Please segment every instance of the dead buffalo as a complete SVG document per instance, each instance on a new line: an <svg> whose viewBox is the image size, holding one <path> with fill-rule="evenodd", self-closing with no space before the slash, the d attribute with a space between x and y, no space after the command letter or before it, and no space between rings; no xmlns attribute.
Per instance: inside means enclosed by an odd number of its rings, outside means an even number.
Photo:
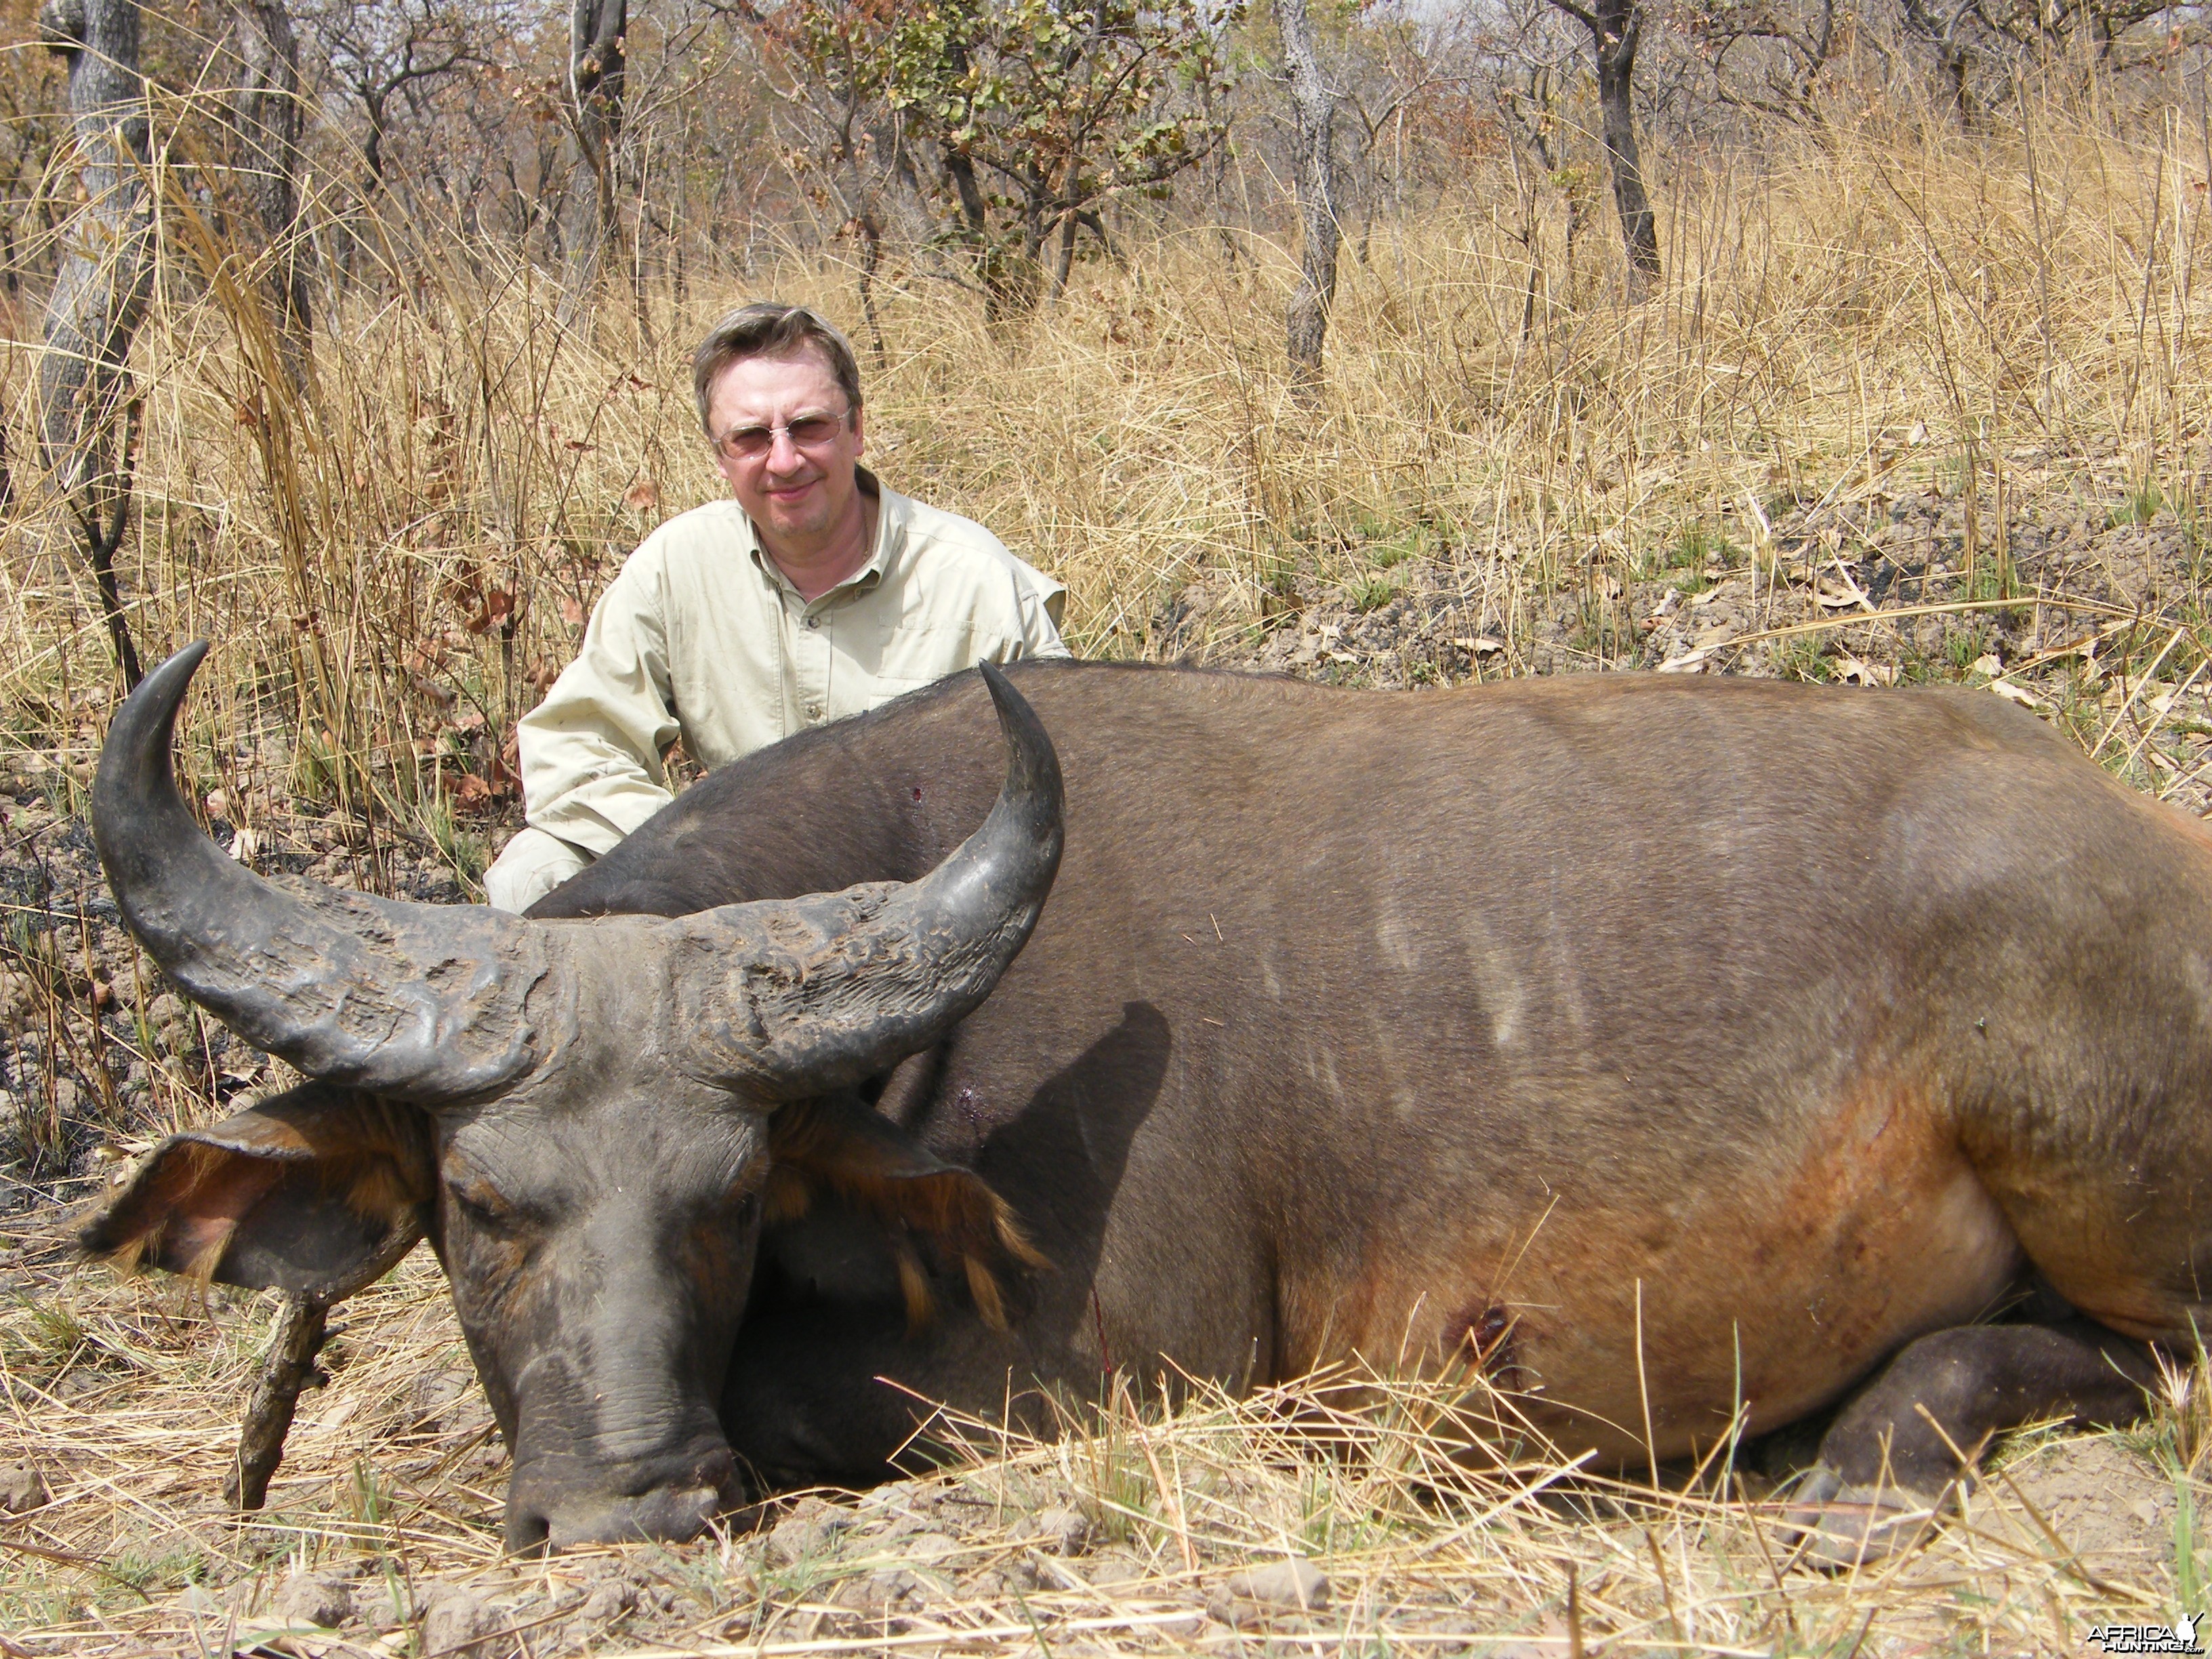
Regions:
<svg viewBox="0 0 2212 1659"><path fill-rule="evenodd" d="M324 1081L163 1145L87 1231L88 1244L236 1283L343 1293L429 1237L512 1453L511 1542L685 1535L753 1489L882 1478L927 1396L992 1416L1037 1385L1092 1393L1107 1364L1251 1385L1341 1360L1483 1366L1559 1446L1634 1464L1712 1445L1743 1401L1754 1431L1791 1422L1875 1376L1827 1433L1814 1496L1889 1481L1931 1495L1986 1431L2047 1415L2134 1416L2157 1342L2187 1342L2212 1304L2212 836L2117 784L2035 720L1984 695L1603 676L1393 696L1192 671L1055 664L948 682L741 761L704 781L527 919L264 884L200 836L169 780L169 731L198 648L150 675L113 724L94 797L99 848L125 919L174 980L246 1037ZM2033 1293L2035 1322L1981 1322Z"/></svg>

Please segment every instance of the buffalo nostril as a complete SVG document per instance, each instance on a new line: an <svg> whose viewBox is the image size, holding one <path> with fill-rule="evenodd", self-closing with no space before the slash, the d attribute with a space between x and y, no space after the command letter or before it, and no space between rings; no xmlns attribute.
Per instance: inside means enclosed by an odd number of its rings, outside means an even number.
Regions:
<svg viewBox="0 0 2212 1659"><path fill-rule="evenodd" d="M556 1550L584 1546L642 1541L682 1543L697 1537L725 1507L722 1492L713 1486L661 1489L632 1497L611 1499L563 1510L553 1518L550 1544Z"/></svg>

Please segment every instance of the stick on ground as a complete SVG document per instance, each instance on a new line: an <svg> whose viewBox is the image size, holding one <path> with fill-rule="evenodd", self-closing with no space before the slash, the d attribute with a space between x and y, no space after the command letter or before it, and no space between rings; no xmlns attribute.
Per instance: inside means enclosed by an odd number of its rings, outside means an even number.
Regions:
<svg viewBox="0 0 2212 1659"><path fill-rule="evenodd" d="M262 1508L270 1480L280 1463L301 1391L324 1380L314 1362L325 1338L328 1304L319 1297L289 1295L248 1402L234 1467L224 1493L227 1503L240 1511Z"/></svg>

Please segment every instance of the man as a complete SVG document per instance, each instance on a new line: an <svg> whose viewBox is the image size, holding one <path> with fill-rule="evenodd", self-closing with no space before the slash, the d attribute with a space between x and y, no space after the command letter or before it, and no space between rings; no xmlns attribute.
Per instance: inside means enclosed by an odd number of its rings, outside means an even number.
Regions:
<svg viewBox="0 0 2212 1659"><path fill-rule="evenodd" d="M843 334L807 308L761 301L719 322L694 354L694 384L702 423L732 495L662 525L631 555L592 612L581 652L518 729L526 822L484 878L491 904L518 912L603 854L671 800L663 759L679 736L688 754L710 769L809 726L855 714L978 661L1068 654L1057 630L1065 589L1023 562L982 526L888 491L863 467L864 424L857 362Z"/></svg>

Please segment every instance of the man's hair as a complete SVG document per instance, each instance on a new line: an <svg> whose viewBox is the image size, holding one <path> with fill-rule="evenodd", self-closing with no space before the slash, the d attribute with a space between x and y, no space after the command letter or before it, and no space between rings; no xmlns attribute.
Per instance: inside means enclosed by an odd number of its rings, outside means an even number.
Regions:
<svg viewBox="0 0 2212 1659"><path fill-rule="evenodd" d="M694 387L702 428L712 438L708 401L714 381L732 364L757 357L783 357L810 345L821 352L853 410L860 410L863 402L856 357L850 342L842 331L811 307L763 300L743 306L719 320L696 348L694 356Z"/></svg>

